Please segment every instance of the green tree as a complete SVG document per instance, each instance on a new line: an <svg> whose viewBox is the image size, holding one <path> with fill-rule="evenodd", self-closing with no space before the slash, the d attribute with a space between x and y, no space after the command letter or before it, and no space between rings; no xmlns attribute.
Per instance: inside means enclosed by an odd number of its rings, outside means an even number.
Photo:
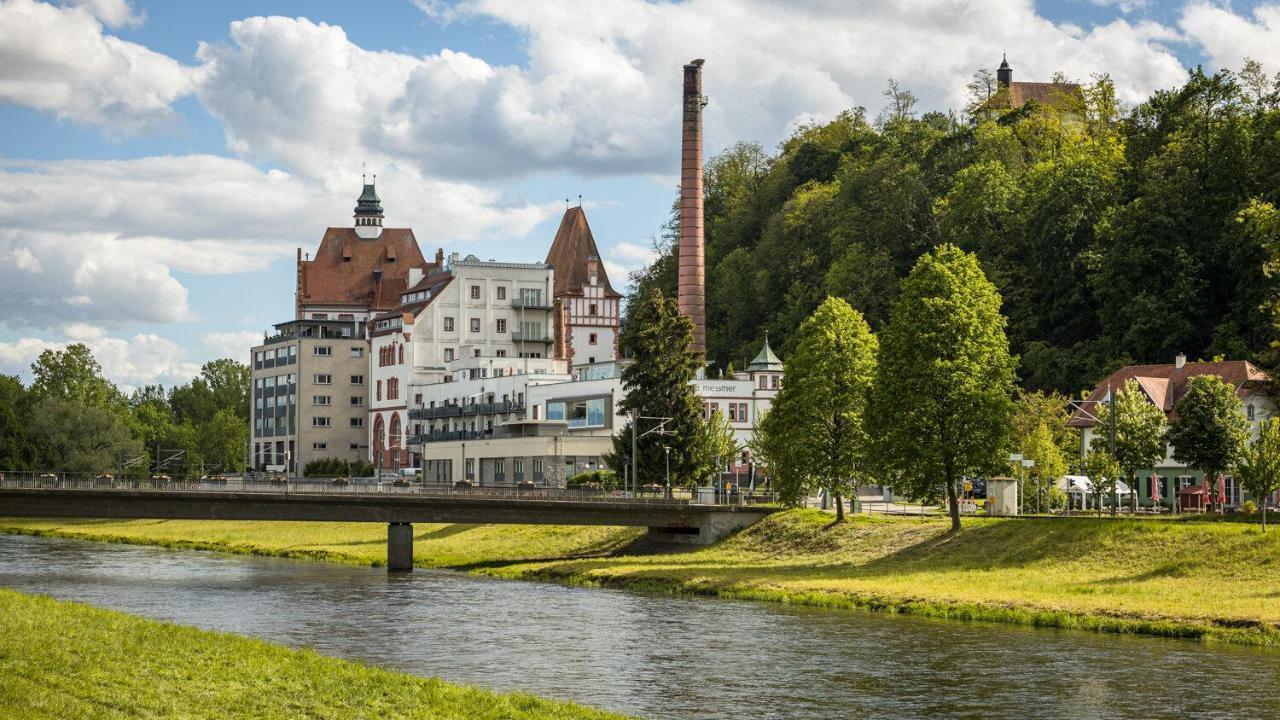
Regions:
<svg viewBox="0 0 1280 720"><path fill-rule="evenodd" d="M946 498L954 531L960 529L958 480L965 475L988 475L1000 470L1007 461L1007 442L1016 362L1009 353L999 293L983 273L975 256L945 244L922 257L904 283L883 335L868 416L881 466L916 498Z"/></svg>
<svg viewBox="0 0 1280 720"><path fill-rule="evenodd" d="M1248 427L1235 387L1215 375L1200 375L1189 379L1184 393L1175 406L1176 419L1168 431L1167 439L1174 449L1173 456L1176 460L1203 472L1211 494L1210 502L1218 511L1218 473L1232 468L1246 442Z"/></svg>
<svg viewBox="0 0 1280 720"><path fill-rule="evenodd" d="M30 398L26 389L18 377L0 374L0 469L22 470L31 469L34 461L34 450L29 437L27 425L31 410Z"/></svg>
<svg viewBox="0 0 1280 720"><path fill-rule="evenodd" d="M699 423L695 457L697 465L694 477L698 479L705 478L714 481L727 463L737 456L741 449L726 415L719 411L712 413L710 418Z"/></svg>
<svg viewBox="0 0 1280 720"><path fill-rule="evenodd" d="M118 414L106 408L80 404L65 399L49 398L38 402L29 421L30 436L38 449L41 466L53 470L69 472L103 472L113 470L120 454L135 455L141 451L140 445L133 437L128 427Z"/></svg>
<svg viewBox="0 0 1280 720"><path fill-rule="evenodd" d="M198 448L200 456L209 469L236 472L242 471L245 462L246 446L249 439L248 426L230 407L218 410L210 420L201 426L198 441Z"/></svg>
<svg viewBox="0 0 1280 720"><path fill-rule="evenodd" d="M691 383L701 363L691 352L692 322L679 314L675 300L666 298L655 288L632 303L619 343L624 356L632 360L621 373L624 396L618 405L618 410L632 418L615 438L610 462L616 467L631 457L632 423L637 421L637 451L638 479L654 482L666 475L667 453L663 447L670 447L670 468L673 480L692 481L698 472L697 452L700 429L700 402ZM663 432L650 432L661 425ZM662 421L642 418L667 418Z"/></svg>
<svg viewBox="0 0 1280 720"><path fill-rule="evenodd" d="M1115 394L1115 458L1124 478L1130 487L1132 509L1137 510L1137 474L1139 470L1152 468L1166 455L1165 432L1166 418L1164 412L1149 401L1136 380L1130 379ZM1092 441L1093 447L1108 451L1110 443L1111 405L1103 404L1096 414L1098 421ZM1113 501L1112 515L1118 511Z"/></svg>
<svg viewBox="0 0 1280 720"><path fill-rule="evenodd" d="M863 421L876 365L877 341L863 317L842 299L828 297L798 330L794 349L786 363L786 379L767 416L770 427L770 443L786 445L787 468L779 474L775 486L784 499L793 501L818 488L825 491L835 499L837 523L844 520L843 498L851 495L868 473L869 442ZM780 454L781 450L771 449L766 453L771 456Z"/></svg>
<svg viewBox="0 0 1280 720"><path fill-rule="evenodd" d="M1103 497L1114 495L1117 480L1122 472L1114 459L1107 450L1100 449L1090 449L1082 460L1082 468L1089 479L1090 488L1095 496L1097 512L1100 518L1102 511Z"/></svg>
<svg viewBox="0 0 1280 720"><path fill-rule="evenodd" d="M202 366L200 379L208 386L215 410L229 410L237 417L247 424L249 420L250 395L252 386L251 371L247 364L230 359L224 358L207 362Z"/></svg>
<svg viewBox="0 0 1280 720"><path fill-rule="evenodd" d="M29 391L36 401L51 400L61 400L92 407L119 409L123 404L123 398L117 388L103 376L101 367L87 346L77 342L61 350L47 349L41 353L36 362L32 364L33 381Z"/></svg>
<svg viewBox="0 0 1280 720"><path fill-rule="evenodd" d="M1249 494L1258 501L1261 509L1261 527L1265 534L1267 526L1266 517L1267 504L1271 495L1280 491L1280 419L1270 418L1259 425L1258 436L1242 450L1232 469L1235 477Z"/></svg>
<svg viewBox="0 0 1280 720"><path fill-rule="evenodd" d="M1042 421L1030 434L1020 446L1020 450L1024 458L1032 460L1035 464L1030 470L1029 476L1034 486L1036 501L1036 511L1041 512L1042 508L1047 508L1052 496L1052 490L1057 480L1067 473L1068 467L1064 454L1055 441L1048 423ZM1042 506L1042 496L1045 502Z"/></svg>

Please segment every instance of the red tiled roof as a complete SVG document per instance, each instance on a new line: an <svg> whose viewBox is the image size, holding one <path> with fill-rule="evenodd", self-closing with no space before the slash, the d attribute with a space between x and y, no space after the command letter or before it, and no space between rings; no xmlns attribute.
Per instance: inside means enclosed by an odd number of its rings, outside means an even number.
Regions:
<svg viewBox="0 0 1280 720"><path fill-rule="evenodd" d="M1015 109L1020 107L1032 99L1043 105L1053 104L1073 95L1078 97L1082 96L1081 85L1073 83L1031 82L1011 82L1008 87L1008 95L1011 108Z"/></svg>
<svg viewBox="0 0 1280 720"><path fill-rule="evenodd" d="M1126 366L1113 373L1097 385L1085 402L1085 410L1077 409L1068 422L1068 426L1080 428L1091 427L1096 423L1092 418L1098 405L1105 399L1109 387L1119 392L1130 378L1136 380L1150 400L1164 411L1170 420L1174 419L1174 410L1178 399L1184 394L1188 378L1204 375L1216 375L1237 388L1237 394L1242 398L1259 384L1268 381L1268 375L1248 361L1187 362L1182 368L1177 368L1175 364Z"/></svg>
<svg viewBox="0 0 1280 720"><path fill-rule="evenodd" d="M425 260L410 228L384 228L378 238L364 239L357 236L354 228L330 228L326 230L313 259L300 262L298 283L299 305L330 305L366 307L375 312L395 309L399 304L399 296L406 290L408 270L414 266L427 271L438 266Z"/></svg>
<svg viewBox="0 0 1280 720"><path fill-rule="evenodd" d="M589 283L588 260L594 258L597 262L597 279L607 297L622 297L610 285L599 251L582 208L574 207L566 210L545 262L554 267L555 282L554 295L582 294L582 288Z"/></svg>

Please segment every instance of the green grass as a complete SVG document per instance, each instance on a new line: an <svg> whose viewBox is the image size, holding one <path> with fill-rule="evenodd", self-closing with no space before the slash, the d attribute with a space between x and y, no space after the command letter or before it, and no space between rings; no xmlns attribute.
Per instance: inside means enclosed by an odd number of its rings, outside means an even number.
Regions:
<svg viewBox="0 0 1280 720"><path fill-rule="evenodd" d="M1280 528L1263 535L1256 526L1194 519L966 519L963 532L949 535L945 518L859 517L833 527L830 514L796 509L776 515L711 547L665 554L627 555L625 547L642 532L634 529L515 526L415 525L415 558L418 566L459 568L505 578L686 593L944 617L1280 646ZM376 564L384 562L385 528L380 525L321 523L244 523L217 521L104 521L0 520L0 530Z"/></svg>
<svg viewBox="0 0 1280 720"><path fill-rule="evenodd" d="M296 558L307 558L361 565L384 566L386 561L386 525L379 523L147 520L0 519L0 532L68 537L100 541ZM469 567L500 563L609 554L643 534L643 529L594 527L414 524L415 565L421 567Z"/></svg>
<svg viewBox="0 0 1280 720"><path fill-rule="evenodd" d="M1216 522L1072 519L966 519L963 532L951 535L944 519L858 517L840 525L831 525L831 515L798 509L776 515L712 547L678 554L522 563L483 569L488 574L507 578L552 580L587 585L621 587L1047 626L1150 634L1280 646L1280 531L1262 535L1256 527Z"/></svg>
<svg viewBox="0 0 1280 720"><path fill-rule="evenodd" d="M166 717L181 718L385 718L573 720L615 718L620 716L522 694L505 694L401 674L229 634L211 632L0 589L0 718L54 719Z"/></svg>

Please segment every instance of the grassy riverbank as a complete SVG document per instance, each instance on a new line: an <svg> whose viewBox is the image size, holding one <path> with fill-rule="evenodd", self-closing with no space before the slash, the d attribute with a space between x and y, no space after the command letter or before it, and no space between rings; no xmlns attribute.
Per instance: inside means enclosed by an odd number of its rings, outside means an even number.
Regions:
<svg viewBox="0 0 1280 720"><path fill-rule="evenodd" d="M0 532L67 537L99 541L329 561L360 565L385 566L387 526L377 523L149 520L50 520L0 519ZM644 530L632 528L415 524L414 533L415 566L449 568L609 554L637 539Z"/></svg>
<svg viewBox="0 0 1280 720"><path fill-rule="evenodd" d="M497 576L679 592L1067 628L1136 633L1280 646L1280 531L1262 535L1256 527L1231 523L1173 520L1020 519L974 519L957 535L948 534L945 519L859 518L831 527L831 516L813 511L792 511L775 516L715 546L688 553L514 564L483 571Z"/></svg>
<svg viewBox="0 0 1280 720"><path fill-rule="evenodd" d="M605 719L619 716L522 694L503 694L388 671L234 635L163 623L82 605L0 590L0 696L0 717L54 719L149 717L217 718L385 718L570 720Z"/></svg>
<svg viewBox="0 0 1280 720"><path fill-rule="evenodd" d="M970 519L961 534L949 535L944 519L860 517L833 527L830 515L797 509L781 513L714 546L666 554L628 555L624 547L640 533L628 529L448 526L415 526L417 564L426 567L456 567L501 577L632 588L1047 626L1149 634L1280 646L1280 530L1262 535L1255 526L1198 520ZM0 530L369 563L383 561L385 528L355 524L140 521L48 521L0 520Z"/></svg>

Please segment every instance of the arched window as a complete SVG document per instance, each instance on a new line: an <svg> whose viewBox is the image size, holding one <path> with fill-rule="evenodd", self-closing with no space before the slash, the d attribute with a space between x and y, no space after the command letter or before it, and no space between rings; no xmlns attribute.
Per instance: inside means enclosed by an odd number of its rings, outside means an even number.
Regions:
<svg viewBox="0 0 1280 720"><path fill-rule="evenodd" d="M390 423L390 434L388 440L388 448L396 451L402 450L403 445L401 438L401 426L398 414L393 412Z"/></svg>
<svg viewBox="0 0 1280 720"><path fill-rule="evenodd" d="M398 361L401 365L404 363L404 346L399 344L398 349Z"/></svg>
<svg viewBox="0 0 1280 720"><path fill-rule="evenodd" d="M375 417L374 432L374 450L375 456L381 453L385 446L384 433L384 424L381 414Z"/></svg>

